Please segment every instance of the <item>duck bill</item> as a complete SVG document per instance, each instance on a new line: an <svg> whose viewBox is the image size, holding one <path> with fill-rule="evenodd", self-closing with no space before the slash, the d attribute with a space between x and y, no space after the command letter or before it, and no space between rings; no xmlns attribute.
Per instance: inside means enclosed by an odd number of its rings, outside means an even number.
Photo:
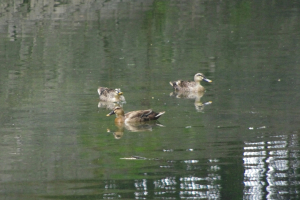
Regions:
<svg viewBox="0 0 300 200"><path fill-rule="evenodd" d="M106 116L110 116L114 114L115 114L113 109L111 112L106 115Z"/></svg>
<svg viewBox="0 0 300 200"><path fill-rule="evenodd" d="M203 80L207 82L211 82L213 81L204 77Z"/></svg>
<svg viewBox="0 0 300 200"><path fill-rule="evenodd" d="M118 95L123 95L123 92L119 92Z"/></svg>

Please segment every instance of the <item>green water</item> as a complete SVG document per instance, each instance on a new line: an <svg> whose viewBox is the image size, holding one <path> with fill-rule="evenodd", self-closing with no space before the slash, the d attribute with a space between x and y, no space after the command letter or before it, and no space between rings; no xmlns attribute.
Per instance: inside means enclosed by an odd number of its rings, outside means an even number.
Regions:
<svg viewBox="0 0 300 200"><path fill-rule="evenodd" d="M299 15L300 3L284 1L261 2L257 1L145 1L36 1L4 1L0 3L0 165L1 199L158 199L299 199L299 194L299 105L298 101L300 86L298 79L300 73L299 58ZM167 111L158 122L133 126L117 127L114 123L114 116L106 117L110 111L104 103L99 105L98 86L122 89L127 102L123 105L125 112L150 108L156 111ZM196 72L202 72L212 83L202 82L207 91L194 99L174 94L169 82L180 79L192 80Z"/></svg>

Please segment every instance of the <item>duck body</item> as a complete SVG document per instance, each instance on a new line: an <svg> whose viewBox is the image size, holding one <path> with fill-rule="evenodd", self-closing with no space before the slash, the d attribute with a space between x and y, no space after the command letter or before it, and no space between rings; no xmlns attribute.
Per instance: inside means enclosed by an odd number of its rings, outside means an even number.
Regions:
<svg viewBox="0 0 300 200"><path fill-rule="evenodd" d="M205 88L199 83L203 80L207 82L212 82L212 81L208 79L201 73L196 73L194 77L194 81L181 81L183 80L171 81L169 82L172 87L173 87L175 91L182 91L199 92L204 92L205 90Z"/></svg>
<svg viewBox="0 0 300 200"><path fill-rule="evenodd" d="M125 96L124 98L123 93L120 88L112 89L105 87L99 87L97 91L98 91L99 97L101 101L114 102L125 102Z"/></svg>
<svg viewBox="0 0 300 200"><path fill-rule="evenodd" d="M165 113L165 111L161 112L158 113L153 111L150 109L146 110L142 110L132 111L125 114L123 108L121 107L115 107L114 110L113 110L108 114L106 115L109 116L115 114L116 114L115 123L124 123L122 122L129 123L144 122L153 120L157 120L159 117Z"/></svg>

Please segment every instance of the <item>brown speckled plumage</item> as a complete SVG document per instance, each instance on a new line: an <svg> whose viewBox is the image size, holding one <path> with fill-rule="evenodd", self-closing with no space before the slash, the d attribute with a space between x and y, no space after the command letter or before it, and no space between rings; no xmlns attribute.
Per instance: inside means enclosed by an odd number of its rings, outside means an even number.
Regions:
<svg viewBox="0 0 300 200"><path fill-rule="evenodd" d="M101 101L118 102L122 101L123 102L125 101L125 97L124 97L122 92L121 92L120 88L112 89L105 87L99 87L97 91L98 91L99 97Z"/></svg>
<svg viewBox="0 0 300 200"><path fill-rule="evenodd" d="M196 73L194 77L194 81L185 81L179 80L175 81L171 81L170 84L176 91L190 91L201 92L205 91L205 89L200 83L200 81L205 80L203 81L211 82L213 82L212 81L208 79L201 73Z"/></svg>
<svg viewBox="0 0 300 200"><path fill-rule="evenodd" d="M123 108L119 107L115 107L114 110L113 110L108 114L106 115L109 116L115 114L116 114L115 122L117 123L128 122L143 122L147 121L156 120L162 115L166 112L158 112L160 113L155 112L150 109L146 110L142 110L132 111L125 114Z"/></svg>

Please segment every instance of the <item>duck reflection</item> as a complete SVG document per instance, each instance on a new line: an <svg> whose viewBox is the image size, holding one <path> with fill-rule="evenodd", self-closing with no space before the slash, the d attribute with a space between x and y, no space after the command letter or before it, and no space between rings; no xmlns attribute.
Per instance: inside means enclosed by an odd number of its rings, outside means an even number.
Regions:
<svg viewBox="0 0 300 200"><path fill-rule="evenodd" d="M113 102L99 101L98 106L98 108L104 108L108 110L113 110L115 107L120 106L118 107L123 107L123 104L127 103L125 102Z"/></svg>
<svg viewBox="0 0 300 200"><path fill-rule="evenodd" d="M118 129L114 132L113 132L109 129L107 129L108 134L109 133L113 133L115 139L119 139L122 138L122 137L124 133L124 127L118 127Z"/></svg>
<svg viewBox="0 0 300 200"><path fill-rule="evenodd" d="M109 129L106 130L108 131L106 132L113 133L115 139L119 139L123 136L124 132L125 129L131 132L141 132L152 131L154 127L158 126L163 127L165 126L161 124L157 121L148 121L150 122L146 122L128 123L119 123L115 122L115 126L117 127L117 130L113 132Z"/></svg>
<svg viewBox="0 0 300 200"><path fill-rule="evenodd" d="M205 92L201 92L183 91L175 91L171 93L170 92L170 96L175 96L176 98L191 99L195 99L194 105L196 110L199 112L201 112L203 111L205 106L208 105L212 104L212 101L210 101L203 103L202 104L201 99Z"/></svg>

